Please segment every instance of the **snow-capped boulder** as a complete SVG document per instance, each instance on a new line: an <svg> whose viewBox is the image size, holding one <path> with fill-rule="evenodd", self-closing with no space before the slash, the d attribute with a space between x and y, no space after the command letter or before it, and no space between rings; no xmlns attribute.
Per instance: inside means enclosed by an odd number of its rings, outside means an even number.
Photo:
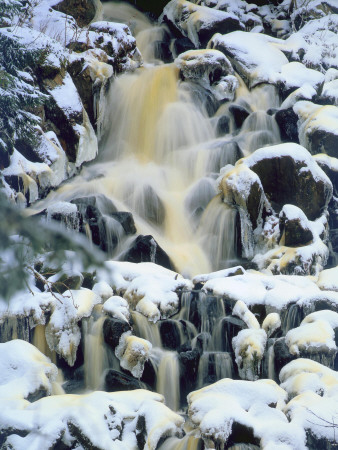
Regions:
<svg viewBox="0 0 338 450"><path fill-rule="evenodd" d="M337 158L338 136L337 126L338 116L338 107L331 105L322 106L306 101L298 101L293 108L294 112L298 115L299 121L299 133L300 143L309 150L311 154L324 153Z"/></svg>
<svg viewBox="0 0 338 450"><path fill-rule="evenodd" d="M221 172L221 179L219 187L223 201L230 205L235 205L238 207L241 221L241 232L242 256L249 258L253 256L253 252L254 230L258 228L262 225L262 215L264 206L268 206L260 179L252 170L243 164L237 163L234 167L230 165L226 166Z"/></svg>
<svg viewBox="0 0 338 450"><path fill-rule="evenodd" d="M296 206L292 205L284 205L281 212L280 211L279 219L280 239L279 244L284 245L289 247L305 245L313 240L313 234L311 230L311 227L305 215L301 209Z"/></svg>
<svg viewBox="0 0 338 450"><path fill-rule="evenodd" d="M0 344L0 401L4 408L10 407L11 403L16 397L17 401L25 399L32 401L47 395L50 395L52 391L52 384L55 380L57 375L57 368L52 362L35 347L27 342L17 339L15 339L8 342Z"/></svg>
<svg viewBox="0 0 338 450"><path fill-rule="evenodd" d="M291 353L298 356L310 358L322 363L323 364L334 367L334 362L337 351L337 347L335 343L335 334L334 330L338 325L338 313L331 311L318 311L311 314L304 319L299 327L293 329L288 332L285 339Z"/></svg>
<svg viewBox="0 0 338 450"><path fill-rule="evenodd" d="M276 383L270 380L244 381L233 380L226 378L204 388L193 392L188 395L188 413L193 426L197 428L207 448L228 447L245 442L253 449L252 445L259 445L261 439L270 440L275 444L274 448L278 448L278 441L282 442L282 436L273 436L272 430L282 429L284 436L283 442L294 442L294 427L288 426L286 418L280 409L283 405L287 395Z"/></svg>
<svg viewBox="0 0 338 450"><path fill-rule="evenodd" d="M204 6L198 5L192 2L184 0L171 0L166 6L163 11L162 20L175 27L182 35L187 36L196 47L204 46L213 35L220 32L227 33L237 30L244 29L244 25L240 21L236 15L230 12L226 12Z"/></svg>
<svg viewBox="0 0 338 450"><path fill-rule="evenodd" d="M179 304L178 290L185 288L190 289L192 285L191 281L185 279L180 275L159 265L152 263L144 262L136 263L112 261L107 261L106 266L107 270L111 273L110 279L110 283L116 293L123 296L128 302L131 308L141 313L151 321L155 322L161 318L165 318L170 316L177 312Z"/></svg>
<svg viewBox="0 0 338 450"><path fill-rule="evenodd" d="M279 40L270 36L257 33L250 33L242 31L235 31L226 35L218 34L214 35L208 44L208 48L219 50L229 57L234 67L245 80L250 88L258 84L265 82L273 84L280 80L280 75L283 65L288 64L288 60L281 50L275 45Z"/></svg>
<svg viewBox="0 0 338 450"><path fill-rule="evenodd" d="M237 165L242 164L248 167L259 176L261 182L267 197L274 207L280 208L286 203L295 205L302 209L302 210L310 220L316 219L327 206L332 194L332 184L326 175L315 162L308 151L303 147L296 144L288 143L262 148L257 150L251 155L241 160Z"/></svg>
<svg viewBox="0 0 338 450"><path fill-rule="evenodd" d="M219 81L221 77L234 73L230 63L223 53L216 50L191 50L179 55L179 56L175 61L176 66L180 69L180 74L183 79L188 80L201 80L208 84L212 84Z"/></svg>
<svg viewBox="0 0 338 450"><path fill-rule="evenodd" d="M267 338L266 332L261 329L251 328L249 329L241 330L236 337L233 338L232 345L234 350L239 373L240 377L244 380L248 380L253 381L258 379L261 372L261 362L264 355Z"/></svg>
<svg viewBox="0 0 338 450"><path fill-rule="evenodd" d="M152 344L148 341L144 339L131 335L131 331L127 331L120 337L119 344L116 348L115 353L118 358L119 358L121 367L131 372L133 376L137 378L141 378L144 368L144 363L149 359L151 348L152 350Z"/></svg>
<svg viewBox="0 0 338 450"><path fill-rule="evenodd" d="M338 266L328 269L326 269L320 272L318 279L317 284L321 290L326 291L333 291L338 292Z"/></svg>

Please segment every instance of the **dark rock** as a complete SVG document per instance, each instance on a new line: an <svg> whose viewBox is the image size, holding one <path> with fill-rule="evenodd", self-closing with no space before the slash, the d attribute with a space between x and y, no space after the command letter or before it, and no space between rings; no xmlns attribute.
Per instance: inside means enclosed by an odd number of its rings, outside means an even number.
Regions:
<svg viewBox="0 0 338 450"><path fill-rule="evenodd" d="M163 347L172 350L176 350L180 343L180 335L177 321L172 320L168 319L169 320L164 320L160 322L159 328Z"/></svg>
<svg viewBox="0 0 338 450"><path fill-rule="evenodd" d="M326 206L331 197L331 187L323 180L317 179L308 167L306 161L295 159L290 155L286 154L273 156L269 153L266 157L250 164L250 168L259 176L266 195L277 211L285 204L297 205L311 221L319 217Z"/></svg>
<svg viewBox="0 0 338 450"><path fill-rule="evenodd" d="M282 109L277 111L275 115L275 119L279 127L281 137L282 141L299 143L298 129L297 125L298 117L293 110L293 107L288 109Z"/></svg>
<svg viewBox="0 0 338 450"><path fill-rule="evenodd" d="M185 52L189 50L193 50L195 48L193 44L188 38L184 37L179 37L181 38L176 38L173 45L175 55L178 55Z"/></svg>
<svg viewBox="0 0 338 450"><path fill-rule="evenodd" d="M81 380L80 378L79 380L75 379L71 379L63 383L62 387L64 390L66 394L74 394L81 393L85 388L85 383L83 379Z"/></svg>
<svg viewBox="0 0 338 450"><path fill-rule="evenodd" d="M285 337L284 337L277 339L274 344L274 348L275 360L274 358L275 371L277 375L278 376L282 368L287 364L293 360L294 360L298 357L297 356L291 354L288 347L285 342Z"/></svg>
<svg viewBox="0 0 338 450"><path fill-rule="evenodd" d="M220 101L214 97L215 96L211 90L201 84L197 82L189 81L185 81L185 85L189 90L192 97L194 103L201 109L205 111L208 115L210 117L214 116L220 105Z"/></svg>
<svg viewBox="0 0 338 450"><path fill-rule="evenodd" d="M307 448L315 450L337 450L337 440L331 441L327 439L323 438L319 438L316 434L313 433L311 429L306 429L306 442ZM325 419L317 418L314 414L314 418L318 424L324 427L331 427ZM332 423L332 427L337 427L333 419Z"/></svg>
<svg viewBox="0 0 338 450"><path fill-rule="evenodd" d="M87 206L93 206L97 207L102 214L110 215L118 211L117 210L114 204L109 198L102 194L98 194L96 195L80 197L71 200L71 204L72 203L77 205L80 212L82 213L82 208L85 208Z"/></svg>
<svg viewBox="0 0 338 450"><path fill-rule="evenodd" d="M228 116L224 115L219 118L217 123L216 132L217 136L223 136L224 134L228 134L230 130L230 120Z"/></svg>
<svg viewBox="0 0 338 450"><path fill-rule="evenodd" d="M259 447L260 445L260 439L255 436L253 428L235 421L234 421L232 425L232 431L227 441L227 445L234 445L237 443L248 444L252 444Z"/></svg>
<svg viewBox="0 0 338 450"><path fill-rule="evenodd" d="M185 207L194 218L198 221L211 200L217 193L214 185L214 181L210 178L204 177L199 180L190 190L186 198L184 203Z"/></svg>
<svg viewBox="0 0 338 450"><path fill-rule="evenodd" d="M79 26L83 27L89 24L94 18L97 11L97 2L94 0L63 0L52 7L54 9L64 13L73 17L76 21Z"/></svg>
<svg viewBox="0 0 338 450"><path fill-rule="evenodd" d="M245 119L250 115L250 111L245 107L239 104L234 103L229 106L229 111L232 115L234 120L235 125L237 128L241 128Z"/></svg>
<svg viewBox="0 0 338 450"><path fill-rule="evenodd" d="M68 70L76 87L81 99L92 125L96 128L96 114L94 110L94 85L92 79L90 75L90 69L88 65L84 59L75 59L70 62L68 66Z"/></svg>
<svg viewBox="0 0 338 450"><path fill-rule="evenodd" d="M104 321L103 328L103 334L105 342L113 348L114 348L119 344L119 340L122 334L132 329L127 322L111 317L106 317L108 318Z"/></svg>
<svg viewBox="0 0 338 450"><path fill-rule="evenodd" d="M313 240L313 236L312 232L309 227L308 221L301 210L299 210L300 213L298 217L292 216L288 218L288 209L285 207L289 205L284 205L279 217L279 225L281 238L278 244L283 245L290 247L295 247L305 245ZM293 209L300 209L298 208L293 206Z"/></svg>
<svg viewBox="0 0 338 450"><path fill-rule="evenodd" d="M138 389L142 389L144 387L142 383L138 380L127 374L111 369L109 369L105 377L105 385L104 389L106 392L127 391Z"/></svg>
<svg viewBox="0 0 338 450"><path fill-rule="evenodd" d="M197 378L199 362L200 358L200 353L197 348L186 352L182 352L178 355L180 367L180 375L181 397L181 401L185 401L187 394L192 391L195 387Z"/></svg>
<svg viewBox="0 0 338 450"><path fill-rule="evenodd" d="M196 336L196 342L195 347L199 352L201 354L205 351L206 351L209 345L210 339L211 339L211 335L208 333L204 332L199 334Z"/></svg>
<svg viewBox="0 0 338 450"><path fill-rule="evenodd" d="M139 214L146 220L151 222L156 225L162 225L165 219L165 209L164 205L162 201L154 189L151 185L145 185L142 190L139 199L137 206Z"/></svg>
<svg viewBox="0 0 338 450"><path fill-rule="evenodd" d="M42 398L47 396L48 394L46 389L41 387L41 388L29 394L26 398L28 401L32 403Z"/></svg>
<svg viewBox="0 0 338 450"><path fill-rule="evenodd" d="M146 360L144 365L144 369L141 377L140 380L147 385L153 389L155 389L156 385L156 371L153 364L151 360Z"/></svg>
<svg viewBox="0 0 338 450"><path fill-rule="evenodd" d="M329 158L324 155L314 155L315 160L319 166L326 174L329 178L332 183L333 187L333 195L338 198L338 170L336 170L336 167L338 167L338 159L334 158L333 157ZM338 205L334 204L334 209L337 209ZM338 228L338 223L337 226Z"/></svg>
<svg viewBox="0 0 338 450"><path fill-rule="evenodd" d="M136 228L133 216L130 212L115 212L117 213L112 213L111 215L115 220L121 224L123 228L126 235L131 235L136 233Z"/></svg>
<svg viewBox="0 0 338 450"><path fill-rule="evenodd" d="M127 261L136 263L141 262L152 262L162 266L171 270L175 270L174 269L173 265L168 256L164 251L158 244L152 236L148 235L147 236L139 235L133 242L131 246L127 251L121 258L122 261Z"/></svg>
<svg viewBox="0 0 338 450"><path fill-rule="evenodd" d="M230 316L225 316L221 321L221 328L222 342L221 340L222 346L221 351L229 352L233 351L232 345L232 341L233 337L237 336L240 331L247 328L247 326L244 321L236 317Z"/></svg>

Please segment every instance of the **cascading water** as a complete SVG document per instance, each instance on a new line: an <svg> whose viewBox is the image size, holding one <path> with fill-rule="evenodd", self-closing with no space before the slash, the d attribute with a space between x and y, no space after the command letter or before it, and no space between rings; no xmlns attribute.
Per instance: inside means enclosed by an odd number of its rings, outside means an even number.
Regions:
<svg viewBox="0 0 338 450"><path fill-rule="evenodd" d="M146 64L133 73L119 76L111 84L107 95L102 101L98 124L100 147L98 159L83 169L79 175L50 195L37 207L41 210L54 201L70 201L79 197L102 195L112 201L118 211L128 211L133 214L138 234L151 235L168 254L177 271L187 277L236 265L239 261L236 230L238 212L234 207L225 204L218 193L217 179L222 168L264 145L279 142L279 132L275 120L264 111L278 105L278 97L273 87L259 86L249 92L240 78L236 102L248 106L250 112L238 134L234 123L230 123L230 132L220 137L216 119L228 113L229 107L223 104L211 119L203 102L203 88L196 83L179 80L179 71L175 64L163 64L156 60L156 43L160 42L165 31L163 27L150 28L149 22L137 13L130 24L137 34L137 41ZM224 323L226 316L223 300L197 291L181 293L181 311L170 321L177 332L176 345L169 347L158 324L152 324L138 312L132 312L133 334L151 342L153 346L150 359L155 374L154 387L163 394L169 407L177 410L184 404L186 392L224 377L232 377L235 371L231 343L233 332L231 326ZM103 316L99 314L83 321L84 352L86 389L102 389L104 371L111 367L102 336ZM104 210L101 225L108 244L104 250L118 259L129 241L123 241L121 225ZM107 17L124 21L131 11L112 10L105 6ZM199 440L189 436L174 448L199 448ZM185 385L185 369L190 364L196 377L189 385ZM271 363L273 358L272 349L269 355L269 374L275 377ZM90 227L84 222L84 228L88 236L92 238Z"/></svg>

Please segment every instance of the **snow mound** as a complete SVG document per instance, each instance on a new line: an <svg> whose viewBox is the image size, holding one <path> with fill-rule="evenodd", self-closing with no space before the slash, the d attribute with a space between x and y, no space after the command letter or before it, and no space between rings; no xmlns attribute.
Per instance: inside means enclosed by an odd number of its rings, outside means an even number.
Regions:
<svg viewBox="0 0 338 450"><path fill-rule="evenodd" d="M285 416L280 410L283 406L287 396L286 392L271 380L245 381L237 381L226 378L188 395L188 413L193 426L198 429L207 448L213 448L217 445L226 448L226 443L231 437L235 425L242 425L251 436L252 433L252 439L263 439L267 441L272 440L276 446L281 436L277 437L272 430L283 429L284 441L291 440L291 433L295 431L294 427L290 427ZM301 446L296 448L305 448ZM278 408L271 407L273 405Z"/></svg>
<svg viewBox="0 0 338 450"><path fill-rule="evenodd" d="M115 318L128 322L130 317L129 306L127 301L123 298L119 296L113 296L106 300L106 301L103 306L103 312Z"/></svg>
<svg viewBox="0 0 338 450"><path fill-rule="evenodd" d="M130 307L143 314L151 321L156 322L161 318L165 318L170 316L177 312L179 305L179 298L177 292L180 289L188 289L192 287L191 281L184 279L181 275L153 263L135 263L110 261L105 264L111 276L108 281L113 288L115 292L123 296L128 302Z"/></svg>
<svg viewBox="0 0 338 450"><path fill-rule="evenodd" d="M17 400L26 399L32 394L41 389L45 390L47 395L50 395L52 388L52 382L56 379L57 373L57 369L55 365L50 362L50 360L32 345L22 340L15 339L15 340L0 344L0 401L2 405L6 409L10 407L12 398Z"/></svg>
<svg viewBox="0 0 338 450"><path fill-rule="evenodd" d="M149 358L152 347L152 344L148 341L144 339L131 335L131 331L127 331L121 335L120 339L119 344L116 348L115 353L118 358L119 358L121 367L131 372L135 378L140 378L143 372L145 363Z"/></svg>
<svg viewBox="0 0 338 450"><path fill-rule="evenodd" d="M238 366L239 374L242 379L253 381L258 379L260 374L261 363L264 353L267 340L267 336L265 331L261 329L244 329L239 332L237 336L233 338L232 343L236 358L236 362Z"/></svg>

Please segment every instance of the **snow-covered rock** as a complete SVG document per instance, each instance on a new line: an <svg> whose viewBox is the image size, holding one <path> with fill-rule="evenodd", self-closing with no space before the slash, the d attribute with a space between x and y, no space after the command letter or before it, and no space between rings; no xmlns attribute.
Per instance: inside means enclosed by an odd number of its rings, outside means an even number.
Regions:
<svg viewBox="0 0 338 450"><path fill-rule="evenodd" d="M324 153L334 157L337 157L338 133L337 129L338 113L338 107L331 105L321 106L308 101L298 101L293 107L294 112L298 115L299 121L298 123L300 143L313 154L320 153Z"/></svg>
<svg viewBox="0 0 338 450"><path fill-rule="evenodd" d="M197 49L201 45L205 45L215 32L231 32L235 30L244 29L244 26L233 12L226 12L216 9L209 8L205 6L198 5L192 2L184 0L171 0L164 9L161 17L163 21L168 21L178 29L183 35L188 37Z"/></svg>
<svg viewBox="0 0 338 450"><path fill-rule="evenodd" d="M253 381L259 378L261 371L261 362L264 355L267 338L266 332L261 329L251 328L249 329L241 330L236 337L233 338L232 345L234 350L239 373L240 377L244 380L248 380Z"/></svg>
<svg viewBox="0 0 338 450"><path fill-rule="evenodd" d="M168 269L153 263L134 263L110 261L106 263L106 267L111 273L111 278L109 282L115 291L123 296L128 302L130 307L143 314L150 320L155 322L161 318L166 318L175 313L178 309L179 303L178 290L184 288L190 288L192 285L191 281L185 279L180 275Z"/></svg>
<svg viewBox="0 0 338 450"><path fill-rule="evenodd" d="M144 364L149 358L152 345L149 341L132 335L129 330L120 337L119 345L116 347L115 354L119 358L121 367L131 372L134 377L139 378L141 377L144 369Z"/></svg>

